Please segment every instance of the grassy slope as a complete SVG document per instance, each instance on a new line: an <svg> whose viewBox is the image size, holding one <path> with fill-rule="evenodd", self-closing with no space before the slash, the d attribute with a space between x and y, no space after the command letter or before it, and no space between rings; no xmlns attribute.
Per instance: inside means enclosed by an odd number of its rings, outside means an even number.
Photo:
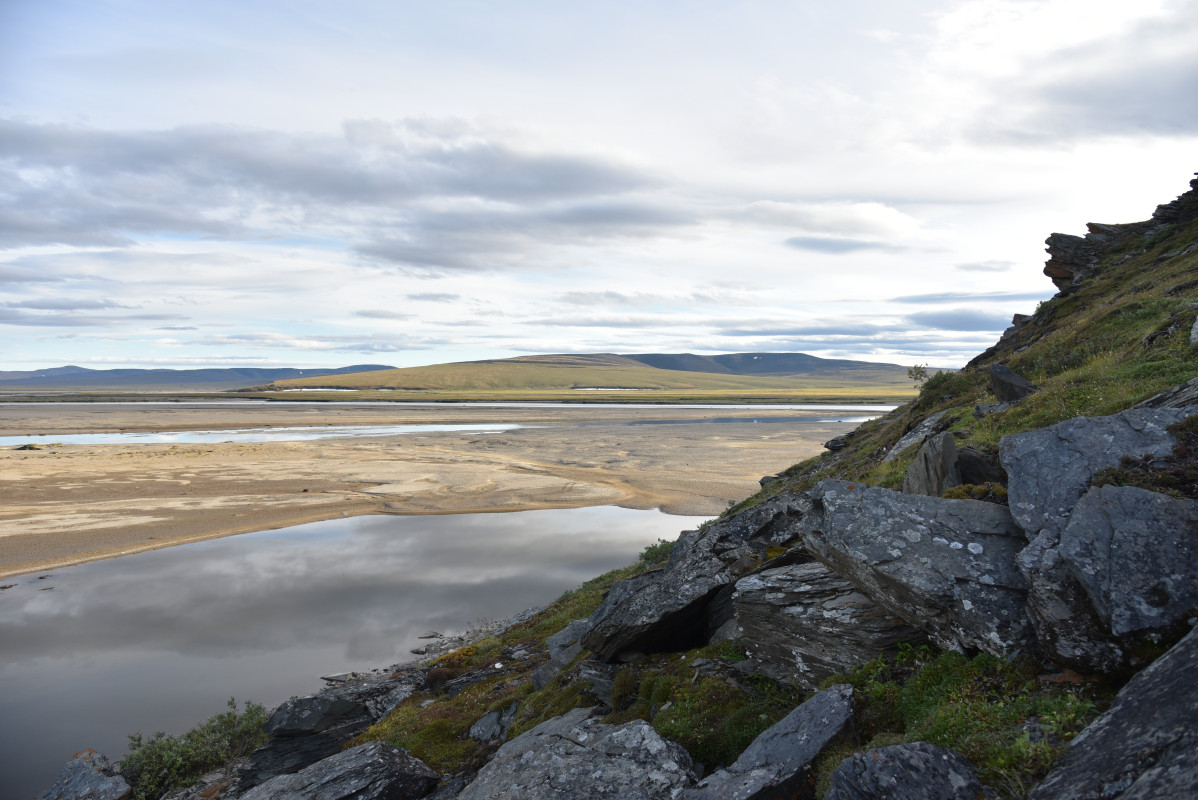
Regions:
<svg viewBox="0 0 1198 800"><path fill-rule="evenodd" d="M594 355L551 355L446 364L346 375L279 381L264 389L347 388L369 391L386 390L387 399L479 400L503 398L573 400L672 401L738 399L781 401L792 399L831 399L858 402L905 399L915 394L903 369L889 364L816 375L755 376L659 369L617 355L598 354ZM641 391L578 391L598 387L602 389L637 389Z"/></svg>

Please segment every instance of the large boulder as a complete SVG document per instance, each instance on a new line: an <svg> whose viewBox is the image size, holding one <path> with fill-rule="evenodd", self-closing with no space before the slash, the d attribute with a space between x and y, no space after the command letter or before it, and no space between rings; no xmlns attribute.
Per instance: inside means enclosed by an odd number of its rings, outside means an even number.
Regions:
<svg viewBox="0 0 1198 800"><path fill-rule="evenodd" d="M845 759L834 771L829 789L823 800L976 800L988 796L969 761L954 752L923 742L874 749Z"/></svg>
<svg viewBox="0 0 1198 800"><path fill-rule="evenodd" d="M941 421L947 411L941 411L932 414L922 420L903 436L890 450L883 459L883 463L887 463L897 458L901 453L918 444L922 445L929 437L943 429Z"/></svg>
<svg viewBox="0 0 1198 800"><path fill-rule="evenodd" d="M1145 644L1158 644L1179 634L1198 606L1198 501L1177 499L1135 487L1102 486L1090 489L1077 503L1056 547L1040 547L1051 539L1043 533L1018 559L1030 577L1029 611L1047 655L1084 671L1110 672L1141 665Z"/></svg>
<svg viewBox="0 0 1198 800"><path fill-rule="evenodd" d="M811 692L830 675L847 672L885 652L894 651L901 642L925 642L926 635L865 596L851 583L817 561L757 571L737 581L731 598L737 635L751 652L750 660L753 670Z"/></svg>
<svg viewBox="0 0 1198 800"><path fill-rule="evenodd" d="M916 494L940 497L946 489L963 484L960 467L957 462L957 451L952 433L946 431L927 440L908 469L902 489L905 494Z"/></svg>
<svg viewBox="0 0 1198 800"><path fill-rule="evenodd" d="M315 695L287 700L272 713L263 728L269 737L267 743L253 752L248 765L240 774L240 785L247 788L255 786L277 776L296 772L339 751L352 738L364 730L409 696L416 689L411 679L405 677L400 679L374 681L330 687Z"/></svg>
<svg viewBox="0 0 1198 800"><path fill-rule="evenodd" d="M831 569L845 577L876 602L926 632L940 647L964 652L978 649L998 656L1025 647L1031 642L1031 630L1025 615L1026 582L1013 561L1025 542L1006 507L974 500L951 500L913 495L841 481L824 480L811 489L813 509L799 524L805 546Z"/></svg>
<svg viewBox="0 0 1198 800"><path fill-rule="evenodd" d="M43 796L42 800L76 800L76 798L88 798L88 800L124 800L131 796L131 787L116 771L104 755L89 749L76 754L61 772L52 788Z"/></svg>
<svg viewBox="0 0 1198 800"><path fill-rule="evenodd" d="M416 800L430 793L440 780L438 774L407 751L389 744L376 742L363 745L338 753L313 764L297 773L278 776L241 795L240 800Z"/></svg>
<svg viewBox="0 0 1198 800"><path fill-rule="evenodd" d="M591 709L576 709L562 716L547 721L501 746L490 762L481 769L473 782L458 796L458 800L541 800L581 797L616 798L623 800L646 800L677 797L681 790L694 784L691 760L683 748L660 737L647 722L639 720L616 726L601 724L591 718Z"/></svg>
<svg viewBox="0 0 1198 800"><path fill-rule="evenodd" d="M996 364L991 366L989 373L989 383L991 390L1001 402L1015 402L1035 392L1037 387L1018 374L1003 365Z"/></svg>
<svg viewBox="0 0 1198 800"><path fill-rule="evenodd" d="M1141 671L1120 691L1111 707L1090 725L1074 741L1065 757L1030 795L1028 800L1184 800L1198 796L1198 711L1198 681L1194 681L1198 655L1198 631L1193 632L1147 668Z"/></svg>
<svg viewBox="0 0 1198 800"><path fill-rule="evenodd" d="M704 643L708 638L706 606L722 588L758 565L768 545L781 543L792 537L791 524L801 516L808 503L803 495L782 495L734 516L715 522L698 531L684 533L675 545L667 566L614 585L603 602L589 618L590 629L582 638L581 645L603 660L613 660L627 651L656 652L685 649Z"/></svg>
<svg viewBox="0 0 1198 800"><path fill-rule="evenodd" d="M1160 458L1172 452L1177 439L1165 428L1198 412L1198 405L1180 409L1132 409L1106 417L1077 417L1045 428L1003 437L999 444L1000 460L1008 475L1009 502L1012 515L1030 540L1045 530L1056 535L1063 530L1075 504L1089 487L1094 474L1103 468L1118 466L1124 456L1138 457L1148 454Z"/></svg>
<svg viewBox="0 0 1198 800"><path fill-rule="evenodd" d="M851 686L842 684L830 687L814 695L780 721L759 735L731 766L717 771L683 794L684 800L763 800L784 797L794 800L816 800L813 763L829 746L853 735L853 694Z"/></svg>

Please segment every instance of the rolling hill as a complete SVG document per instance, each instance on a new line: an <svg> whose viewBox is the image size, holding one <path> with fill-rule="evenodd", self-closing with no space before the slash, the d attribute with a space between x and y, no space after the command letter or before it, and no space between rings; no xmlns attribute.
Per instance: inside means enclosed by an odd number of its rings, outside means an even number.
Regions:
<svg viewBox="0 0 1198 800"><path fill-rule="evenodd" d="M373 370L388 370L393 368L383 365L355 365L336 369L261 368L216 368L183 370L169 369L114 369L98 370L75 366L66 366L33 371L12 371L0 372L0 392L18 392L41 391L61 392L106 390L111 391L150 391L154 392L187 391L220 391L239 388L252 382L273 381L288 378L332 375L342 373L361 373Z"/></svg>

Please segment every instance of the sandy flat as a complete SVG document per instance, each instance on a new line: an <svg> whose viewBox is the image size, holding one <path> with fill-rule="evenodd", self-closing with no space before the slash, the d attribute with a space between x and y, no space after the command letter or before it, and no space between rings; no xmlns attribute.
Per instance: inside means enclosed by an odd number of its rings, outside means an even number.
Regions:
<svg viewBox="0 0 1198 800"><path fill-rule="evenodd" d="M758 489L758 479L822 451L822 441L851 429L855 423L754 423L753 419L784 417L797 420L831 416L825 412L682 409L570 408L523 409L472 407L426 408L273 404L238 407L179 405L0 405L0 436L120 431L209 430L273 426L518 423L539 426L492 433L441 433L258 443L61 445L34 451L0 448L0 577L203 539L365 513L413 514L487 512L608 505L712 516ZM710 424L625 424L735 416L745 422Z"/></svg>

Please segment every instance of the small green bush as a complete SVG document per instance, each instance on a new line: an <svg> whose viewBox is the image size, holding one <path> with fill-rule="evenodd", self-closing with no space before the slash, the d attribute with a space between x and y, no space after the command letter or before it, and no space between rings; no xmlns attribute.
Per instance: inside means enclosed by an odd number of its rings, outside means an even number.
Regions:
<svg viewBox="0 0 1198 800"><path fill-rule="evenodd" d="M229 711L214 716L176 738L159 731L146 739L139 733L129 735L129 751L121 763L120 772L132 788L132 796L138 800L156 800L168 791L190 785L204 773L223 764L230 759L247 754L266 740L262 727L266 719L265 707L248 701L242 713L238 714L236 701L231 697L228 703Z"/></svg>
<svg viewBox="0 0 1198 800"><path fill-rule="evenodd" d="M663 539L658 539L656 542L645 547L642 551L639 557L639 563L646 567L654 566L668 560L676 542Z"/></svg>

